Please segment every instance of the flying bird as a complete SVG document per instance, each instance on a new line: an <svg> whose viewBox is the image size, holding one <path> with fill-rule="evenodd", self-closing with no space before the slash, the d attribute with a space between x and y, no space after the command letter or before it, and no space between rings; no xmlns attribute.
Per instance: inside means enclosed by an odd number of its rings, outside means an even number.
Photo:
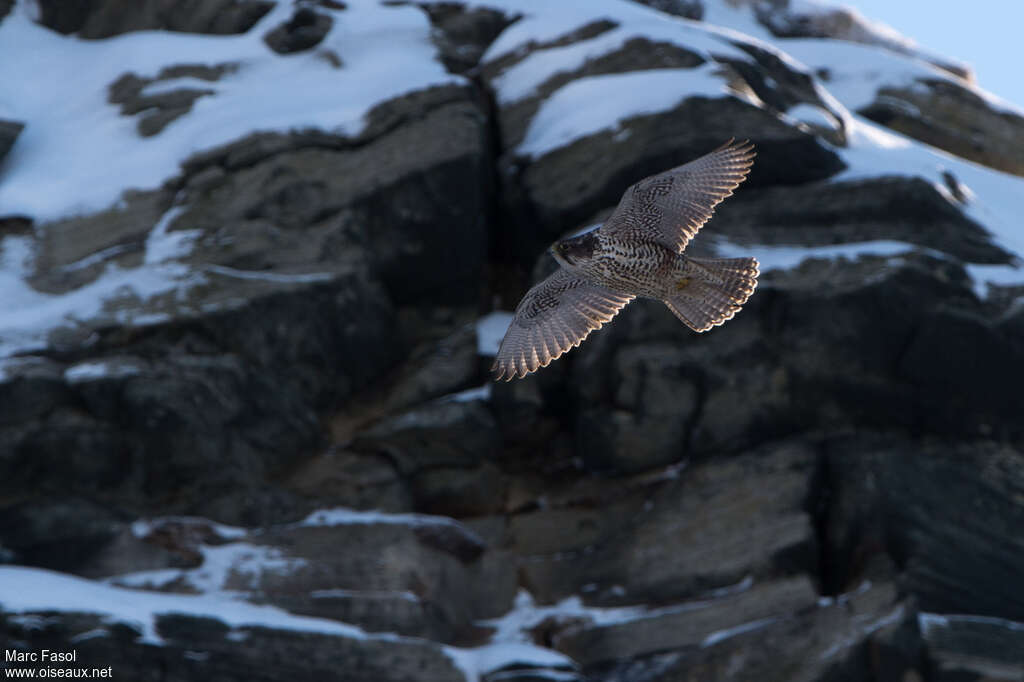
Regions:
<svg viewBox="0 0 1024 682"><path fill-rule="evenodd" d="M518 306L492 366L496 380L520 378L545 366L581 342L638 296L662 301L684 324L701 333L732 318L755 291L759 269L756 258L705 259L687 256L683 252L701 227L710 219L716 206L733 192L749 173L755 154L750 142L730 142L691 162L641 180L626 190L613 214L597 229L554 243L549 250L561 268L529 290Z"/></svg>

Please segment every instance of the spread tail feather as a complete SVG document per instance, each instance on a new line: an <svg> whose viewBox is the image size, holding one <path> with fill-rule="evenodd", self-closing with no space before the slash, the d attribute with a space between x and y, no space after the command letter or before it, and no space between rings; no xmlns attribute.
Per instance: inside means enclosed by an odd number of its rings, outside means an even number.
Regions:
<svg viewBox="0 0 1024 682"><path fill-rule="evenodd" d="M732 318L748 300L756 288L759 269L757 259L750 258L706 259L680 256L680 265L667 294L663 301L681 321L697 332L703 332Z"/></svg>

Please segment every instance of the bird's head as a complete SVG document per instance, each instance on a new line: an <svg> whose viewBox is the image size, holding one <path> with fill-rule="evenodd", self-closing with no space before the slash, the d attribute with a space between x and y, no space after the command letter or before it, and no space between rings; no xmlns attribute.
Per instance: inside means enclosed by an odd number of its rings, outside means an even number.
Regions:
<svg viewBox="0 0 1024 682"><path fill-rule="evenodd" d="M591 259L597 246L597 237L592 231L577 236L557 241L550 247L550 251L554 257L561 265L571 267L580 265L584 261Z"/></svg>

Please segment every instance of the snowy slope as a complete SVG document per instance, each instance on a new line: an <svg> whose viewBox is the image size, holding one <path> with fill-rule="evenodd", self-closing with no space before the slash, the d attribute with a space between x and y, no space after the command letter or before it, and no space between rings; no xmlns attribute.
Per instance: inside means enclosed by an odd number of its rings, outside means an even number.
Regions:
<svg viewBox="0 0 1024 682"><path fill-rule="evenodd" d="M0 105L5 117L29 123L0 165L0 216L26 216L38 224L117 206L124 191L154 189L179 172L181 162L198 152L232 142L254 132L317 129L352 137L364 129L366 112L380 102L414 90L463 80L444 71L429 36L430 25L422 11L412 7L384 6L372 0L355 1L343 11L330 10L334 25L317 50L281 57L264 44L263 33L291 17L292 4L282 2L242 36L207 36L158 31L135 32L101 41L61 35L34 23L35 4L22 0L0 24L0 63L19 67L0 69ZM190 252L190 233L166 229L182 210L173 206L152 228L141 267L125 269L110 264L99 278L76 290L60 295L39 292L26 281L33 275L36 251L32 237L14 235L0 238L0 287L6 303L0 311L0 358L45 346L52 329L109 314L114 322L140 325L164 321L167 315L146 309L160 296L182 303L187 293L208 280L206 272L237 277L247 273L212 267L201 273L176 261ZM233 65L216 82L180 77L147 85L147 94L191 86L215 92L196 101L192 110L152 137L139 136L136 117L122 115L119 106L108 101L108 87L128 70L145 78L157 77L164 68L180 64ZM82 269L92 264L88 259L73 266ZM99 262L113 254L97 253L94 257ZM342 60L337 68L327 54Z"/></svg>
<svg viewBox="0 0 1024 682"><path fill-rule="evenodd" d="M285 56L277 55L263 41L264 33L291 17L291 3L281 2L245 34L234 36L209 36L145 30L103 40L84 40L55 33L32 22L29 2L21 1L0 25L0 62L19 67L0 70L0 99L9 118L30 122L5 161L0 192L0 215L21 214L42 222L74 214L99 211L117 203L124 189L153 189L178 172L179 164L194 153L231 142L255 131L286 131L312 128L353 136L362 130L366 112L381 101L433 85L462 81L444 70L429 39L430 24L422 11L410 6L383 6L373 0L355 0L343 11L330 10L334 25L317 50ZM108 87L128 70L142 77L155 78L163 68L178 64L237 65L215 82L198 81L198 86L216 93L197 99L192 110L154 137L139 138L134 117L126 117L108 99ZM150 92L195 85L195 79L180 79L149 85ZM338 68L325 56L328 50L342 60Z"/></svg>
<svg viewBox="0 0 1024 682"><path fill-rule="evenodd" d="M199 568L143 571L95 581L37 568L0 565L0 611L11 617L36 612L92 613L101 615L106 624L123 623L138 631L139 642L160 646L166 644L157 631L156 620L161 615L178 614L219 619L237 632L228 636L245 637L239 628L260 627L322 634L361 640L373 639L397 643L420 641L392 633L369 633L358 627L329 619L294 615L278 607L249 603L247 592L236 589L238 576L255 577L264 573L286 574L303 566L301 559L289 558L276 549L244 542L242 529L212 523L215 532L228 544L199 545L203 559ZM479 681L484 674L515 664L524 664L541 669L571 670L574 664L568 657L532 643L525 631L543 617L560 614L567 616L597 618L603 622L620 621L652 615L645 608L586 609L576 599L552 608L536 610L525 593L519 597L517 609L495 623L495 634L488 643L475 647L439 646L470 682ZM416 514L392 514L335 508L316 511L296 526L330 526L352 524L389 524L414 527L437 525L460 526L454 519ZM148 533L153 521L141 519L132 526L136 536ZM175 594L164 592L171 583L182 584L195 594ZM163 520L185 522L206 521L181 517ZM229 577L235 579L236 590L227 588ZM417 597L409 592L398 595L416 601ZM330 591L313 597L340 596ZM359 591L336 591L354 595L366 594Z"/></svg>

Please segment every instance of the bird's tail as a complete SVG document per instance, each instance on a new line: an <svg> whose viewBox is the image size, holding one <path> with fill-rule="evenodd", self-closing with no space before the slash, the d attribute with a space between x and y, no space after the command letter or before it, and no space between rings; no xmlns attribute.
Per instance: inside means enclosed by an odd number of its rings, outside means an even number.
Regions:
<svg viewBox="0 0 1024 682"><path fill-rule="evenodd" d="M681 321L697 332L703 332L732 318L746 302L755 290L760 266L755 258L706 259L681 256L663 301Z"/></svg>

